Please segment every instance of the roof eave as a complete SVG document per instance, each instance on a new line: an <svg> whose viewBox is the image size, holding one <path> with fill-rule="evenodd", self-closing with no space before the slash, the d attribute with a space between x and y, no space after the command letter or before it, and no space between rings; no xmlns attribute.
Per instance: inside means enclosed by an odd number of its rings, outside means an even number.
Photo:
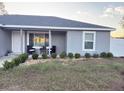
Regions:
<svg viewBox="0 0 124 93"><path fill-rule="evenodd" d="M0 27L7 28L32 28L45 29L57 29L70 30L98 30L109 31L113 31L117 29L113 28L90 28L76 27L61 27L47 26L36 26L22 25L6 25L0 24Z"/></svg>

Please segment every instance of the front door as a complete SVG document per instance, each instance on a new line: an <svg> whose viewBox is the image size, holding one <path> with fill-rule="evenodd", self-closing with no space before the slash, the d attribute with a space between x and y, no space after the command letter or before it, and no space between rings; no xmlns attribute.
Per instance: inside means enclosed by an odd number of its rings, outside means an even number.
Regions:
<svg viewBox="0 0 124 93"><path fill-rule="evenodd" d="M21 53L21 38L20 31L13 31L12 34L12 51L15 53ZM24 44L25 40L25 35L23 31L23 52L25 52L25 44L24 46L25 42Z"/></svg>

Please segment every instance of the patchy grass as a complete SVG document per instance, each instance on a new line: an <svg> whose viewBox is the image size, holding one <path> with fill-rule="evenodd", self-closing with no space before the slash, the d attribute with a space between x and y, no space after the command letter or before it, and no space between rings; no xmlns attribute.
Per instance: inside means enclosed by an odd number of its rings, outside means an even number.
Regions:
<svg viewBox="0 0 124 93"><path fill-rule="evenodd" d="M72 60L72 59L64 61L57 60L53 60L48 62L42 63L33 64L28 66L29 65L23 65L7 71L5 71L1 69L0 72L0 90L43 90L41 91L48 90L46 91L53 90L51 91L58 90L102 90L124 90L124 73L123 75L124 69L124 59L122 58L114 58L112 59L96 59L76 60Z"/></svg>

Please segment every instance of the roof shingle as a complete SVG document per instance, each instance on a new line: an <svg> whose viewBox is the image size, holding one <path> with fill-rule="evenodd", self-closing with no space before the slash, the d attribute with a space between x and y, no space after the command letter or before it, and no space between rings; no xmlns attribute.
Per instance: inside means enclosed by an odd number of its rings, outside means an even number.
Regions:
<svg viewBox="0 0 124 93"><path fill-rule="evenodd" d="M72 27L81 28L99 28L110 29L114 29L109 27L98 25L97 25L89 23L82 22L73 20L66 19L57 17L49 16L40 16L24 15L1 15L0 18L0 24L11 25L20 25L35 26L43 26L58 27L70 27L74 28Z"/></svg>

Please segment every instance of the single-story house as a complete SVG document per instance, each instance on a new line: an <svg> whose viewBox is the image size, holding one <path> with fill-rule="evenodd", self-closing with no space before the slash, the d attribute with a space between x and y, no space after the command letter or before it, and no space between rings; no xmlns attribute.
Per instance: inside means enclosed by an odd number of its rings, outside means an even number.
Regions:
<svg viewBox="0 0 124 93"><path fill-rule="evenodd" d="M27 48L32 47L32 48L37 50L37 51L44 47L47 47L44 49L48 49L48 54L50 55L52 47L54 46L54 53L55 51L58 55L59 54L64 51L67 53L71 52L74 53L79 53L82 55L84 55L84 53L89 53L93 54L94 53L109 52L110 50L110 32L115 29L108 27L93 24L66 19L57 17L49 16L43 16L23 15L1 15L0 18L0 56L6 55L5 54L6 52L11 50L14 53L22 53L27 52Z"/></svg>

